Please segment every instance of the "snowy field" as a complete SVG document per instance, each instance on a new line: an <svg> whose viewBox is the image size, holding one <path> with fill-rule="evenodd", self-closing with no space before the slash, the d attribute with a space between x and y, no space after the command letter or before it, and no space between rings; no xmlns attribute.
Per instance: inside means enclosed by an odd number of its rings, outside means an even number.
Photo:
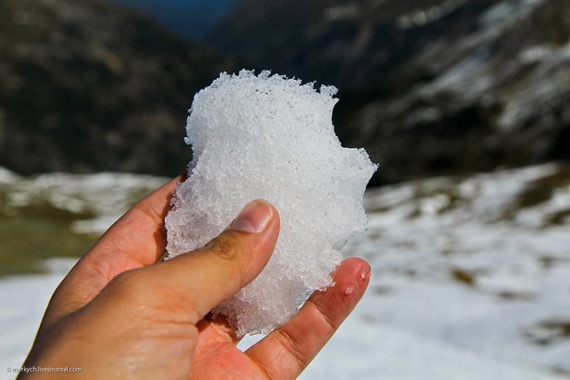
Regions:
<svg viewBox="0 0 570 380"><path fill-rule="evenodd" d="M351 241L346 252L366 258L374 269L370 288L359 306L324 350L304 373L301 379L396 379L400 380L463 379L539 380L570 379L570 168L553 164L462 178L440 178L417 181L369 191L364 201L370 218L369 232ZM47 274L5 277L0 280L0 379L11 379L6 369L20 366L30 345L50 295L72 263L68 260L49 260ZM73 225L80 230L98 230L114 219L107 208L100 218ZM255 338L247 338L241 345L248 346Z"/></svg>

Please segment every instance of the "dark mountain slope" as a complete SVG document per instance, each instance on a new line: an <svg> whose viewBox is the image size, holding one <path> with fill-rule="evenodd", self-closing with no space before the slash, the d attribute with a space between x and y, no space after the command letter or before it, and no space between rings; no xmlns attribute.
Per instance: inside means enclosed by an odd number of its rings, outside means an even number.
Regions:
<svg viewBox="0 0 570 380"><path fill-rule="evenodd" d="M491 170L501 166L519 166L555 160L570 161L570 12L565 0L504 1L481 14L476 20L476 28L465 37L442 39L427 45L405 63L404 70L427 73L426 77L405 94L376 100L363 106L351 119L359 132L350 136L351 144L364 144L368 141L375 141L369 145L372 155L387 163L385 176L396 178L402 177L401 169L413 176L428 173L453 173L477 170ZM398 163L391 168L388 163Z"/></svg>
<svg viewBox="0 0 570 380"><path fill-rule="evenodd" d="M271 68L278 72L339 86L341 99L336 110L335 122L341 139L346 145L366 147L375 161L383 164L375 181L397 181L419 176L470 172L556 160L570 160L570 20L570 9L566 0L365 0L361 1L335 0L282 0L270 2L259 0L243 0L209 37L217 46L231 51L257 68Z"/></svg>
<svg viewBox="0 0 570 380"><path fill-rule="evenodd" d="M371 0L359 1L337 0L280 0L269 2L261 0L242 0L228 16L211 32L209 40L221 50L235 53L258 68L270 68L288 75L302 76L335 85L344 90L350 90L367 88L373 90L380 82L384 83L386 73L399 70L400 65L416 54L419 49L437 39L451 36L460 37L474 30L477 15L498 1L492 0L465 1L461 0ZM422 77L423 73L407 73L398 77L407 85Z"/></svg>
<svg viewBox="0 0 570 380"><path fill-rule="evenodd" d="M0 4L0 164L21 173L61 170L79 172L102 170L113 170L167 174L179 173L189 158L189 150L182 142L186 111L195 92L206 85L223 70L236 70L231 62L221 59L203 48L191 45L170 35L146 19L117 7L95 0L3 0Z"/></svg>

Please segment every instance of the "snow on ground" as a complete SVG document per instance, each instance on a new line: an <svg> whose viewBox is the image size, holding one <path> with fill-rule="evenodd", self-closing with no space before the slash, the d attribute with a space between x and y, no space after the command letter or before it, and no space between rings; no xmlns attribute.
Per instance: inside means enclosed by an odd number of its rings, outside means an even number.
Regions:
<svg viewBox="0 0 570 380"><path fill-rule="evenodd" d="M552 164L523 169L497 172L465 178L435 178L386 187L368 192L365 202L370 218L370 230L350 243L346 252L367 258L373 269L370 288L359 306L304 374L301 379L396 379L400 380L463 379L539 380L570 379L570 168ZM68 268L65 261L51 261L52 271L46 275L14 276L0 279L0 379L11 377L3 370L8 367L18 367L26 355L50 295ZM250 344L255 338L247 338L243 346Z"/></svg>
<svg viewBox="0 0 570 380"><path fill-rule="evenodd" d="M322 379L387 380L503 380L547 380L562 379L549 371L518 360L507 361L491 358L407 331L387 326L381 326L367 323L362 320L362 315L358 310L345 323L330 342L303 374L300 378L304 380ZM369 303L371 299L364 299L363 303Z"/></svg>
<svg viewBox="0 0 570 380"><path fill-rule="evenodd" d="M50 270L48 274L34 275L23 275L0 278L0 327L0 379L12 379L16 376L12 374L7 369L20 368L32 344L44 311L54 290L75 262L69 259L52 259L48 265Z"/></svg>
<svg viewBox="0 0 570 380"><path fill-rule="evenodd" d="M531 365L520 360L499 360L448 344L441 340L434 339L402 329L370 323L368 310L379 307L382 300L370 292L325 348L301 376L305 380L313 379L406 380L479 380L486 379L517 380L562 380L568 378L557 376L546 369ZM0 302L3 306L0 311L0 379L14 379L6 368L18 368L24 360L31 344L50 296L74 261L58 259L56 271L47 274L8 277L0 280ZM247 337L244 346L251 344L256 338Z"/></svg>
<svg viewBox="0 0 570 380"><path fill-rule="evenodd" d="M555 165L544 165L536 167L481 175L465 179L438 178L400 185L369 192L366 202L370 218L370 228L366 235L353 241L348 250L369 260L373 268L374 280L360 314L370 325L401 329L440 342L502 360L523 360L570 373L570 236L569 222L570 177L568 168Z"/></svg>

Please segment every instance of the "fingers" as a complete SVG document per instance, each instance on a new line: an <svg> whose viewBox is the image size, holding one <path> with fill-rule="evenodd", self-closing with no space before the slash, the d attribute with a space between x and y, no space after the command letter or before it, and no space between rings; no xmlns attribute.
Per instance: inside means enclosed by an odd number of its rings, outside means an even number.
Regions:
<svg viewBox="0 0 570 380"><path fill-rule="evenodd" d="M277 210L265 201L257 200L248 204L224 232L204 247L192 252L178 256L161 264L143 269L153 276L146 281L170 290L170 297L180 297L180 302L172 301L185 307L190 318L188 322L197 323L216 306L230 297L254 279L266 265L274 249L279 232L280 223Z"/></svg>
<svg viewBox="0 0 570 380"><path fill-rule="evenodd" d="M42 325L48 325L53 321L80 308L93 299L112 278L125 271L155 263L163 253L166 245L164 223L164 218L170 206L170 199L178 183L183 179L181 175L164 185L143 199L117 221L99 240L96 244L76 265L59 286L51 300Z"/></svg>
<svg viewBox="0 0 570 380"><path fill-rule="evenodd" d="M343 261L333 275L335 285L323 292L315 292L299 312L287 323L277 329L245 352L262 369L268 378L294 379L302 372L331 337L361 298L369 282L370 276L370 266L364 261L357 258L350 258Z"/></svg>

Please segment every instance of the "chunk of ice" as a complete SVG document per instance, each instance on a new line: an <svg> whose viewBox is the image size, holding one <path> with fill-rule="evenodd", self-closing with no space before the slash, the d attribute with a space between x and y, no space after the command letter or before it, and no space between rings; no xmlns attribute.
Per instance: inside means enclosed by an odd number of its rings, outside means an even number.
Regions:
<svg viewBox="0 0 570 380"><path fill-rule="evenodd" d="M322 86L318 92L312 85L264 71L258 76L244 69L238 75L221 74L210 86L195 95L187 125L187 143L193 146L193 159L188 166L188 179L178 187L172 200L172 208L166 218L168 241L167 250L171 258L204 245L219 234L250 200L261 198L271 202L281 214L281 229L274 253L265 269L253 282L213 311L225 315L240 335L251 333L267 333L288 320L306 300L312 291L332 285L330 273L340 262L342 249L352 234L364 231L368 222L361 203L366 185L376 168L364 150L342 148L331 121L336 91L334 87Z"/></svg>

